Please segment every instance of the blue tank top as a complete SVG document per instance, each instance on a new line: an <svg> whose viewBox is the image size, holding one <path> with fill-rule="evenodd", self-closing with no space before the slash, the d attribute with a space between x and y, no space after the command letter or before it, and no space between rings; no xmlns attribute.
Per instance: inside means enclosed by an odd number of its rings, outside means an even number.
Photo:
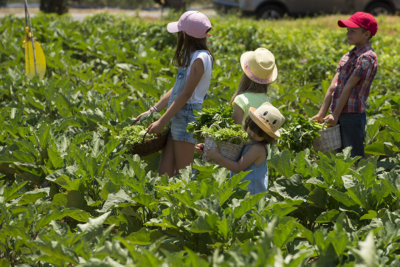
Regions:
<svg viewBox="0 0 400 267"><path fill-rule="evenodd" d="M248 185L248 190L252 195L263 192L266 192L268 187L268 174L267 159L265 159L265 160L261 165L257 165L254 163L244 170L245 172L248 171L252 171L244 177L242 181L251 181ZM249 150L251 146L260 143L258 142L251 142L246 144L242 151L241 156L243 156ZM238 174L234 172L231 172L231 176L236 175L234 174Z"/></svg>

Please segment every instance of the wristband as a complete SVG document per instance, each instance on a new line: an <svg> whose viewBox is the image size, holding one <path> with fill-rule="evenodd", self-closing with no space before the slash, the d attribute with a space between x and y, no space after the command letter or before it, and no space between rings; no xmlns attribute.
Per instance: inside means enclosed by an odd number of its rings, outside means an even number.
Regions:
<svg viewBox="0 0 400 267"><path fill-rule="evenodd" d="M150 108L150 112L154 112L152 113L156 112L160 112L159 111L156 107L157 106L154 106Z"/></svg>

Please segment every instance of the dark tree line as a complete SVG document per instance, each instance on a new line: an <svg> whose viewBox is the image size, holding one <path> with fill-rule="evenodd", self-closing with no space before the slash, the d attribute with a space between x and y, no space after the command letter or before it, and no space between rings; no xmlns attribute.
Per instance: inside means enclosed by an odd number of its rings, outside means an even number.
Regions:
<svg viewBox="0 0 400 267"><path fill-rule="evenodd" d="M68 12L68 0L41 0L40 3L40 10L46 13L52 13L63 14Z"/></svg>

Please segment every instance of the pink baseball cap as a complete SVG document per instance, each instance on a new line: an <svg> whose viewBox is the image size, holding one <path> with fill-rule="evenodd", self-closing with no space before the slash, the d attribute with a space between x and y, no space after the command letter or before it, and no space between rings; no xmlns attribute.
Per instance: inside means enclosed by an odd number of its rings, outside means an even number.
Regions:
<svg viewBox="0 0 400 267"><path fill-rule="evenodd" d="M356 12L347 20L340 20L338 21L338 25L339 27L358 28L363 28L371 32L371 33L373 37L376 33L378 29L377 21L376 20L371 14L364 12Z"/></svg>
<svg viewBox="0 0 400 267"><path fill-rule="evenodd" d="M181 15L180 19L176 22L172 22L167 25L167 29L169 33L174 33L182 31L191 36L197 38L204 38L211 35L206 33L212 28L211 24L207 16L202 13L198 11L187 11Z"/></svg>

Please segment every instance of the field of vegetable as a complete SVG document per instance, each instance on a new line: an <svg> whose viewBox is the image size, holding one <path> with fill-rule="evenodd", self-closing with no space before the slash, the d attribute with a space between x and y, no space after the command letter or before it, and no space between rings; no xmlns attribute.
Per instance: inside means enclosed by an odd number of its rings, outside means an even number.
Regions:
<svg viewBox="0 0 400 267"><path fill-rule="evenodd" d="M349 158L349 149L338 155L317 153L309 149L287 146L273 149L269 164L270 184L268 193L252 196L245 193L246 183L240 183L243 173L230 178L227 170L196 159L194 167L171 179L156 176L158 153L142 158L128 154L129 150L120 139L122 130L172 86L176 69L171 63L177 36L167 33L164 21L149 22L139 19L100 14L77 23L67 16L39 15L33 19L36 36L45 51L48 66L45 78L27 80L24 74L24 55L21 47L24 36L24 20L10 16L0 20L0 265L69 266L400 266L400 155L400 38L400 17L378 17L380 28L372 42L379 58L379 68L369 99L366 145L367 158L354 167L355 159ZM289 122L314 115L334 74L339 58L350 49L345 40L345 30L336 27L337 16L268 22L224 17L212 20L214 27L209 41L216 58L209 96L204 105L207 109L228 103L240 79L239 57L242 52L264 46L275 54L279 71L278 80L269 91L270 100L289 118L285 128L291 132L297 126ZM168 20L177 19L180 15L172 15Z"/></svg>

